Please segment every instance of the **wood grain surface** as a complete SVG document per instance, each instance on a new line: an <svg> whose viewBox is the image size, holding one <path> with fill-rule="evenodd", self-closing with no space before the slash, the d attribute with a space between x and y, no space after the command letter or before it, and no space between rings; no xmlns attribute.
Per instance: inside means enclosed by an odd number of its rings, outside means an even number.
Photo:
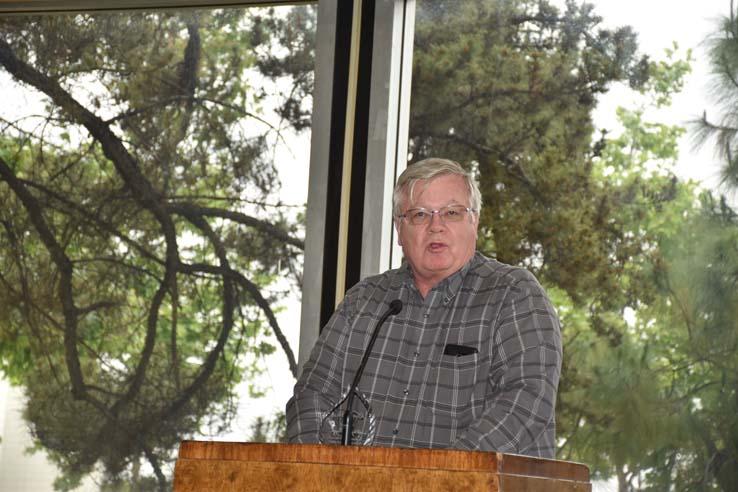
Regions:
<svg viewBox="0 0 738 492"><path fill-rule="evenodd" d="M185 441L181 443L175 470L174 492L243 491L322 491L331 490L393 492L416 491L429 492L484 491L521 492L591 492L588 468L582 464L499 453L468 451L341 446Z"/></svg>

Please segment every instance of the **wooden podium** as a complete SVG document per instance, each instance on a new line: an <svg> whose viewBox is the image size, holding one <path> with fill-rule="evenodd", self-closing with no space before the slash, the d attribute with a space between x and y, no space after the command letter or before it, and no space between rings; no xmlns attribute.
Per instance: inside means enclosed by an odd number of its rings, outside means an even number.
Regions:
<svg viewBox="0 0 738 492"><path fill-rule="evenodd" d="M180 445L174 476L174 492L247 491L365 491L398 492L411 491L434 492L464 491L517 492L591 492L589 470L585 465L569 462L490 452L347 446L183 441Z"/></svg>

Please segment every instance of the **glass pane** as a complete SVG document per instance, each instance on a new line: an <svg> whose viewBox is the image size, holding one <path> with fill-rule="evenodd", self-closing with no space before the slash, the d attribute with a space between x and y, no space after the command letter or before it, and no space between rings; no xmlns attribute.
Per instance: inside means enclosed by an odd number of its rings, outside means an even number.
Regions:
<svg viewBox="0 0 738 492"><path fill-rule="evenodd" d="M483 199L477 248L502 262L526 267L538 277L559 311L564 341L564 361L557 403L558 458L587 462L597 477L619 479L619 488L666 489L671 487L731 489L737 465L734 452L737 439L738 327L738 235L735 193L738 185L736 111L737 23L728 1L676 13L653 5L654 17L644 19L639 5L631 11L620 2L418 0L416 4L408 162L432 156L454 159L478 175ZM630 15L643 21L645 35L652 40L677 16L683 25L713 22L709 42L679 47L671 39L687 43L681 32L663 39L663 50L646 59L634 29L617 26ZM722 158L722 188L708 189L716 170L710 152L679 161L679 148L696 142ZM693 93L701 85L696 116L667 110L688 79ZM709 65L714 79L689 80L690 63ZM606 3L620 14L617 25L597 16ZM684 176L703 175L701 185ZM602 120L618 122L598 129ZM690 117L697 119L690 127L683 122Z"/></svg>
<svg viewBox="0 0 738 492"><path fill-rule="evenodd" d="M298 331L309 152L316 7L305 5L281 7L66 15L12 16L0 19L0 223L0 369L28 397L24 412L36 444L60 467L66 485L94 470L97 481L114 485L120 480L138 490L158 489L169 481L178 442L186 438L277 440L282 428L272 421L291 391ZM266 417L252 428L253 416Z"/></svg>

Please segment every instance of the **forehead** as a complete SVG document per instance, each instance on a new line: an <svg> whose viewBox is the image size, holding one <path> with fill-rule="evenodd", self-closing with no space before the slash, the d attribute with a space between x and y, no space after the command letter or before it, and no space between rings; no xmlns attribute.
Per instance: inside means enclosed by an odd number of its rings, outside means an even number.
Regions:
<svg viewBox="0 0 738 492"><path fill-rule="evenodd" d="M407 190L404 201L407 206L442 206L454 203L465 203L468 201L469 191L465 180L460 176L452 174L447 174L425 180L419 180Z"/></svg>

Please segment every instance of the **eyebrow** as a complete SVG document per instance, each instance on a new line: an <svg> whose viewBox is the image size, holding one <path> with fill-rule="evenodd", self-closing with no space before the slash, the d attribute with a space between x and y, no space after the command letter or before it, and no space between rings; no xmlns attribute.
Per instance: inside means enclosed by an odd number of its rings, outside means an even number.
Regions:
<svg viewBox="0 0 738 492"><path fill-rule="evenodd" d="M456 205L467 206L462 203L458 202L455 199L445 205L443 205L439 207L434 207L424 206L416 204L411 204L410 208L406 210L410 210L418 208L422 208L428 210L435 210L446 207Z"/></svg>

